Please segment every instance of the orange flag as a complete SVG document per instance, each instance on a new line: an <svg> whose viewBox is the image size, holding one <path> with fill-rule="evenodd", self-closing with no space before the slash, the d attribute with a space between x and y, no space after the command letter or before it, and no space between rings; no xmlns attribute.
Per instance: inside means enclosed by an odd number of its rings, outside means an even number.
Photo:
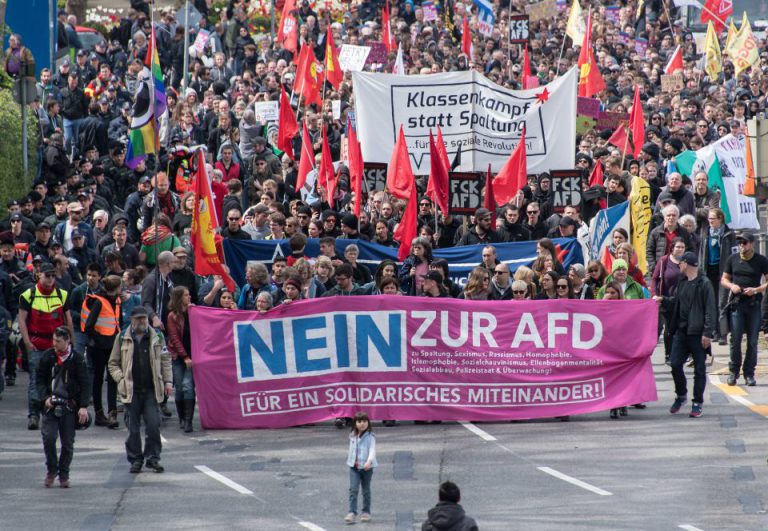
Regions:
<svg viewBox="0 0 768 531"><path fill-rule="evenodd" d="M743 194L749 196L755 196L755 173L753 160L751 147L751 143L748 131L746 133L746 153L745 157L746 161L746 180L743 189Z"/></svg>
<svg viewBox="0 0 768 531"><path fill-rule="evenodd" d="M355 216L359 217L361 209L361 201L363 192L362 187L362 180L364 164L363 162L360 144L357 139L356 133L351 124L351 120L348 119L347 125L348 137L348 151L350 178L350 185L351 191L355 193L354 212Z"/></svg>
<svg viewBox="0 0 768 531"><path fill-rule="evenodd" d="M302 137L301 154L299 160L299 165L297 177L296 190L297 194L306 182L307 174L313 170L315 166L315 155L305 122L303 125Z"/></svg>
<svg viewBox="0 0 768 531"><path fill-rule="evenodd" d="M527 159L525 135L524 129L520 140L507 161L495 178L493 183L496 193L496 197L500 204L506 204L513 199L517 194L527 183Z"/></svg>
<svg viewBox="0 0 768 531"><path fill-rule="evenodd" d="M403 130L402 124L400 127L398 138L395 144L387 170L386 184L388 192L393 196L400 199L410 199L412 191L412 186L415 181L413 174Z"/></svg>
<svg viewBox="0 0 768 531"><path fill-rule="evenodd" d="M338 89L343 79L343 73L340 66L338 56L338 52L335 46L330 26L328 28L327 35L325 59L325 78L334 88Z"/></svg>
<svg viewBox="0 0 768 531"><path fill-rule="evenodd" d="M287 95L283 86L281 84L281 91L279 107L279 123L277 144L277 148L284 152L289 156L291 160L295 160L293 151L292 142L293 137L295 137L299 130L297 121Z"/></svg>
<svg viewBox="0 0 768 531"><path fill-rule="evenodd" d="M209 179L205 166L205 159L203 150L199 150L194 156L197 167L194 188L194 203L196 207L193 212L192 227L192 243L195 257L194 270L196 274L205 276L210 275L220 275L229 289L233 291L236 285L227 272L218 252L215 241L214 232L218 225Z"/></svg>
<svg viewBox="0 0 768 531"><path fill-rule="evenodd" d="M587 22L587 27L578 60L579 72L578 95L584 97L590 97L607 88L605 84L596 61L592 50L591 35L592 21L591 23L591 9Z"/></svg>

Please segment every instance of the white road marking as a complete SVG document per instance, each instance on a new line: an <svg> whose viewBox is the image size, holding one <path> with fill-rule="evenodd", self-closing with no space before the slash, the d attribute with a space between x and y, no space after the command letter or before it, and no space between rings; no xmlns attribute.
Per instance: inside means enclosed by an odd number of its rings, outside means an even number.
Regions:
<svg viewBox="0 0 768 531"><path fill-rule="evenodd" d="M168 441L161 433L160 437L163 444L168 444Z"/></svg>
<svg viewBox="0 0 768 531"><path fill-rule="evenodd" d="M699 528L692 525L680 525L677 527L686 531L703 531L703 530Z"/></svg>
<svg viewBox="0 0 768 531"><path fill-rule="evenodd" d="M304 521L300 521L297 523L303 527L310 530L311 531L326 531L325 529L317 525L310 522Z"/></svg>
<svg viewBox="0 0 768 531"><path fill-rule="evenodd" d="M476 426L470 422L460 422L461 425L471 432L477 435L481 438L486 441L494 441L498 440L495 437Z"/></svg>
<svg viewBox="0 0 768 531"><path fill-rule="evenodd" d="M604 490L582 481L562 473L549 467L537 467L537 469L545 473L594 493L603 496L609 496L613 493Z"/></svg>
<svg viewBox="0 0 768 531"><path fill-rule="evenodd" d="M206 466L198 465L194 467L199 471L227 486L232 489L242 494L255 496L253 492L245 487L233 481L220 473L214 471Z"/></svg>
<svg viewBox="0 0 768 531"><path fill-rule="evenodd" d="M735 395L728 395L731 399L747 407L753 407L755 404L749 400L741 396Z"/></svg>

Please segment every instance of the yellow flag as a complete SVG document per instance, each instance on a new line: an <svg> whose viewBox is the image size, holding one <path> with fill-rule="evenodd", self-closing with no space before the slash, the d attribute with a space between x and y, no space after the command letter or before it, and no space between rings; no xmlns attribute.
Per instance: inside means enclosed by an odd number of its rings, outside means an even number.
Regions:
<svg viewBox="0 0 768 531"><path fill-rule="evenodd" d="M742 71L746 70L759 62L759 55L757 41L752 33L751 26L746 14L744 12L741 27L731 43L727 51L734 64L735 75L738 76Z"/></svg>
<svg viewBox="0 0 768 531"><path fill-rule="evenodd" d="M715 82L722 70L722 57L717 35L712 22L711 19L708 23L707 32L705 42L705 69L711 81Z"/></svg>
<svg viewBox="0 0 768 531"><path fill-rule="evenodd" d="M583 11L578 0L573 0L568 20L567 22L566 33L573 41L574 45L581 46L586 32L586 24L584 20Z"/></svg>
<svg viewBox="0 0 768 531"><path fill-rule="evenodd" d="M650 228L650 224L652 215L651 204L651 192L649 183L639 176L634 176L631 182L631 192L629 197L631 222L632 226L631 235L632 245L636 252L637 258L637 267L645 274L647 271L647 263L645 250Z"/></svg>
<svg viewBox="0 0 768 531"><path fill-rule="evenodd" d="M723 55L726 56L728 55L728 49L730 46L737 33L737 29L733 20L733 18L731 18L725 43L723 51Z"/></svg>

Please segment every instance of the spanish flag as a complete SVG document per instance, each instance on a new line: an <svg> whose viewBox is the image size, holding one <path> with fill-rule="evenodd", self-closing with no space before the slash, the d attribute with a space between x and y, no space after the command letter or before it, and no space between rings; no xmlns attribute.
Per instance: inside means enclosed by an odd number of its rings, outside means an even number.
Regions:
<svg viewBox="0 0 768 531"><path fill-rule="evenodd" d="M343 80L343 73L340 66L338 56L338 52L336 48L330 26L328 26L327 34L325 60L325 79L336 89L338 89Z"/></svg>
<svg viewBox="0 0 768 531"><path fill-rule="evenodd" d="M197 275L220 275L230 291L234 291L235 285L224 264L215 242L214 231L219 226L213 202L209 178L206 170L204 152L201 148L191 157L196 167L196 176L193 190L195 207L193 212L192 229L192 242L195 260L194 270Z"/></svg>

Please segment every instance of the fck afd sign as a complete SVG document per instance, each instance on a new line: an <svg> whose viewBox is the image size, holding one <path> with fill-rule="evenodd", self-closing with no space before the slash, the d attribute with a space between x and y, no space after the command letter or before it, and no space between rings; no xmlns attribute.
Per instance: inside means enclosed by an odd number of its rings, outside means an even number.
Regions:
<svg viewBox="0 0 768 531"><path fill-rule="evenodd" d="M449 172L449 213L452 215L473 215L475 211L482 206L482 190L483 182L481 178L481 174L473 172Z"/></svg>

